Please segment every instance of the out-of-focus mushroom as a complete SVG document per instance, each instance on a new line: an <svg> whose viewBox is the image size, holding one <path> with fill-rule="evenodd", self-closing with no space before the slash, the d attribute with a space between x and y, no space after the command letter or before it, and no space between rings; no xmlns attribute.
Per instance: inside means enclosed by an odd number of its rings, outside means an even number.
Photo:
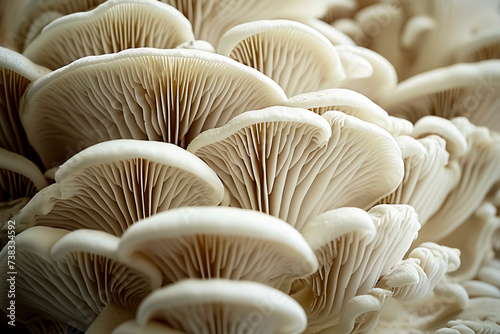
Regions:
<svg viewBox="0 0 500 334"><path fill-rule="evenodd" d="M371 304L362 302L357 305L356 317L349 313L348 303L369 293L383 275L388 273L404 256L417 234L420 225L416 214L412 207L405 205L380 205L371 209L368 213L358 208L342 208L326 212L307 223L301 232L317 255L320 267L318 271L304 280L296 287L297 291L293 296L304 308L308 317L308 333L316 333L323 330L333 332L348 333L362 325L363 317L358 317L365 312L373 312ZM371 319L376 319L369 325L373 330L377 318L372 315ZM382 306L376 310L380 314ZM388 290L385 296L392 294ZM350 323L346 323L345 319L350 319Z"/></svg>
<svg viewBox="0 0 500 334"><path fill-rule="evenodd" d="M56 183L43 189L15 216L18 232L35 225L49 226L72 230L85 228L104 231L119 236L134 222L162 211L183 206L218 205L224 197L223 186L217 176L203 161L181 148L168 143L128 140L117 140L97 144L75 155L59 168L56 174Z"/></svg>
<svg viewBox="0 0 500 334"><path fill-rule="evenodd" d="M272 107L265 109L248 112L235 118L223 127L206 131L193 140L188 149L201 158L214 169L228 190L231 206L257 210L279 217L300 230L307 221L324 212L344 206L370 207L381 198L396 189L403 176L403 165L399 148L391 135L379 127L337 111L328 111L322 117L301 108Z"/></svg>
<svg viewBox="0 0 500 334"><path fill-rule="evenodd" d="M68 14L90 10L107 0L30 0L26 0L25 5L18 11L13 30L15 50L22 52L27 45L40 33L45 26L54 20Z"/></svg>
<svg viewBox="0 0 500 334"><path fill-rule="evenodd" d="M326 3L322 0L276 0L271 2L260 0L243 1L229 0L214 2L209 1L201 2L178 0L160 0L163 2L171 5L176 8L185 15L192 24L194 33L197 39L208 41L214 46L228 29L243 23L260 20L277 19L301 19L306 20L313 17L317 17L322 15L326 8Z"/></svg>
<svg viewBox="0 0 500 334"><path fill-rule="evenodd" d="M234 27L225 33L220 40L217 49L219 53L229 57L258 70L274 80L280 85L288 96L334 87L335 83L343 80L345 76L339 56L334 47L325 37L315 30L303 24L294 21L280 20L271 20L269 21L254 21Z"/></svg>
<svg viewBox="0 0 500 334"><path fill-rule="evenodd" d="M447 197L443 204L435 214L429 219L420 232L418 242L437 241L448 236L456 229L478 208L493 185L500 180L500 138L499 134L484 127L472 125L468 119L461 117L451 120L467 140L467 151L457 159L462 171L460 181Z"/></svg>
<svg viewBox="0 0 500 334"><path fill-rule="evenodd" d="M26 48L23 53L27 57L36 63L52 69L56 69L84 56L105 54L117 52L130 48L151 47L166 49L173 48L182 43L194 40L190 22L175 8L155 0L108 0L93 10L66 15L48 24L42 31Z"/></svg>
<svg viewBox="0 0 500 334"><path fill-rule="evenodd" d="M284 221L260 212L226 207L187 207L167 211L150 217L136 223L125 232L120 242L119 254L125 261L137 263L145 260L155 264L163 274L163 285L189 278L198 278L202 279L219 278L253 281L262 283L288 291L287 285L294 279L308 276L317 270L317 258L300 233Z"/></svg>
<svg viewBox="0 0 500 334"><path fill-rule="evenodd" d="M30 145L28 141L19 116L19 106L21 98L30 83L49 73L50 70L34 63L22 55L6 48L0 47L0 129L0 147L22 155L30 159L41 166L38 156Z"/></svg>
<svg viewBox="0 0 500 334"><path fill-rule="evenodd" d="M21 109L21 119L31 142L47 167L60 164L73 154L98 142L114 139L144 139L169 142L185 147L201 131L225 124L229 119L246 111L284 103L287 97L276 83L261 73L226 57L197 50L165 50L146 48L124 50L116 54L84 57L36 81L25 93Z"/></svg>
<svg viewBox="0 0 500 334"><path fill-rule="evenodd" d="M86 330L98 315L105 317L110 326L134 317L132 312L146 295L159 286L162 277L156 268L146 263L136 264L128 264L119 260L116 252L119 239L106 233L98 231L82 230L71 232L65 230L39 226L31 228L15 237L16 253L15 295L16 317L18 321L34 322L41 318L63 321L81 330ZM0 254L0 262L2 270L9 272L8 250L6 246ZM0 289L6 297L9 289L9 282L4 280L0 285ZM6 309L9 299L2 297L2 309Z"/></svg>
<svg viewBox="0 0 500 334"><path fill-rule="evenodd" d="M278 290L256 282L226 280L222 279L202 280L191 279L181 281L157 290L144 299L137 311L136 321L139 326L143 327L155 322L159 322L186 333L232 333L267 334L278 333L283 334L302 333L306 326L307 321L303 308L289 296Z"/></svg>
<svg viewBox="0 0 500 334"><path fill-rule="evenodd" d="M467 117L472 124L489 127L493 130L500 132L500 117L497 111L500 107L500 60L489 60L470 64L459 64L437 69L414 76L399 84L396 89L379 101L382 107L387 110L389 114L407 119L414 123L421 118L428 115L440 116L449 119L461 116Z"/></svg>

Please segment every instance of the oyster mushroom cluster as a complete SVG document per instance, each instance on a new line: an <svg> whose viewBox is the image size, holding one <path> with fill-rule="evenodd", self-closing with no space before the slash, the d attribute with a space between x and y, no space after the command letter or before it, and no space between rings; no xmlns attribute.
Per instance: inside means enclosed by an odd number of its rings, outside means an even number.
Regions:
<svg viewBox="0 0 500 334"><path fill-rule="evenodd" d="M176 1L170 0L7 0L0 3L0 241L0 287L3 333L183 333L187 334L402 333L500 333L500 0L392 0L272 0Z"/></svg>

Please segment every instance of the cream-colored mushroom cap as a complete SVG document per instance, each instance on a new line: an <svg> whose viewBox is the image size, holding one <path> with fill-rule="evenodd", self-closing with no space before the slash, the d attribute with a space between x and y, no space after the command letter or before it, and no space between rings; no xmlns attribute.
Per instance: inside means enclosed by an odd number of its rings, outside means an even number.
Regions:
<svg viewBox="0 0 500 334"><path fill-rule="evenodd" d="M282 220L260 212L226 207L186 207L166 211L152 216L136 223L125 232L120 243L119 251L122 258L134 263L146 260L153 263L162 271L164 285L187 278L222 278L260 282L277 288L293 279L308 276L318 269L316 256L298 231Z"/></svg>
<svg viewBox="0 0 500 334"><path fill-rule="evenodd" d="M149 295L141 304L137 312L137 321L140 326L145 326L148 322L158 320L176 329L191 333L253 333L257 334L300 333L304 331L307 321L303 309L292 298L280 291L256 282L225 280L226 279L198 280L193 279L182 281L162 288Z"/></svg>
<svg viewBox="0 0 500 334"><path fill-rule="evenodd" d="M39 158L29 143L19 117L19 106L21 98L30 83L49 73L50 70L34 63L27 58L20 54L4 47L0 47L0 92L0 148L4 148L10 151L26 156L38 164Z"/></svg>
<svg viewBox="0 0 500 334"><path fill-rule="evenodd" d="M496 131L500 131L500 118L497 111L500 106L500 60L489 60L470 64L458 64L437 69L414 76L400 83L396 89L380 101L381 106L393 115L408 119L414 123L419 119L427 115L435 115L450 119L461 116L467 117L473 124L489 127Z"/></svg>
<svg viewBox="0 0 500 334"><path fill-rule="evenodd" d="M62 163L71 155L95 143L113 139L136 139L171 142L184 147L201 131L227 123L229 119L246 111L284 103L286 97L280 87L269 78L257 71L220 55L194 50L138 48L126 50L116 54L85 57L51 73L31 86L26 92L20 113L22 121L29 138L46 166Z"/></svg>
<svg viewBox="0 0 500 334"><path fill-rule="evenodd" d="M34 62L52 69L56 69L86 56L112 53L131 48L150 47L165 49L171 49L182 43L194 40L190 22L177 10L170 6L154 0L109 0L90 11L70 14L57 19L45 26L40 35L35 38L26 48L23 54Z"/></svg>
<svg viewBox="0 0 500 334"><path fill-rule="evenodd" d="M382 197L393 191L400 184L403 174L403 165L399 148L391 135L379 127L337 111L329 111L322 116L300 108L273 107L244 113L221 128L206 131L193 140L188 149L214 169L228 190L231 206L262 211L278 217L300 230L307 221L326 211L344 206L369 207Z"/></svg>
<svg viewBox="0 0 500 334"><path fill-rule="evenodd" d="M219 53L256 69L270 77L280 85L288 96L329 88L336 82L341 81L345 76L340 59L332 44L322 35L315 30L303 24L294 21L280 20L268 20L250 22L235 27L226 32L219 42L217 49Z"/></svg>
<svg viewBox="0 0 500 334"><path fill-rule="evenodd" d="M323 330L333 332L338 331L347 333L367 322L366 326L373 327L383 307L384 299L392 293L373 290L380 277L389 272L403 257L408 250L420 227L417 216L413 208L407 205L379 205L366 212L358 208L341 208L325 212L307 223L301 232L318 256L319 270L296 286L296 292L292 295L304 308L308 317L308 326L307 333L316 333ZM375 316L359 317L366 312L376 312Z"/></svg>
<svg viewBox="0 0 500 334"><path fill-rule="evenodd" d="M58 227L71 230L85 228L105 231L115 235L121 235L132 223L161 211L183 206L216 205L221 202L224 196L224 190L220 181L213 171L202 161L182 148L167 143L129 140L107 141L90 147L74 156L59 168L55 176L56 183L41 190L16 217L19 231L35 225Z"/></svg>
<svg viewBox="0 0 500 334"><path fill-rule="evenodd" d="M114 305L123 310L134 309L149 292L158 287L161 280L159 273L155 267L145 265L133 267L117 259L116 250L118 238L99 231L82 230L71 232L65 230L39 226L19 233L15 240L16 250L16 306L16 316L18 320L28 320L32 317L41 315L49 319L58 319L84 331L104 309L106 305ZM7 246L0 254L2 268L7 272ZM7 296L8 286L2 282L0 287ZM2 303L9 303L6 297Z"/></svg>

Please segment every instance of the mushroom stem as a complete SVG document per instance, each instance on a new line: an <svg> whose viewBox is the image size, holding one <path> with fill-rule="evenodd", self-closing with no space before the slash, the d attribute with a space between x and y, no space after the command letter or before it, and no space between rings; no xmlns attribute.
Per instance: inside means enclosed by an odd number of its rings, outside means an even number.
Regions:
<svg viewBox="0 0 500 334"><path fill-rule="evenodd" d="M101 312L96 318L88 329L85 333L90 334L106 334L110 333L117 327L121 324L127 321L135 318L135 313L128 309L114 303L108 303Z"/></svg>

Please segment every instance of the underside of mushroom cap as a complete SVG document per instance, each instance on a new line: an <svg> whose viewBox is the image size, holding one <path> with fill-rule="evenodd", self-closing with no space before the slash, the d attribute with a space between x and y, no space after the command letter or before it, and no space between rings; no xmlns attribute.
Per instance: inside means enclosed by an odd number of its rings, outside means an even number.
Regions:
<svg viewBox="0 0 500 334"><path fill-rule="evenodd" d="M41 317L61 320L81 330L86 329L107 303L116 303L123 307L135 307L155 287L154 282L159 283L158 273L152 266L146 271L139 271L117 260L112 248L117 244L113 237L102 232L84 230L72 232L79 235L73 235L68 231L46 227L35 227L17 235L15 240L16 250L16 272L15 276L16 294L16 319L30 321L32 317ZM7 272L7 246L0 254L2 268ZM8 285L2 284L0 290L8 289ZM2 303L9 303L6 297Z"/></svg>
<svg viewBox="0 0 500 334"><path fill-rule="evenodd" d="M139 307L137 314L137 323L142 327L153 321L160 321L176 329L190 333L231 333L268 334L301 333L305 328L307 321L303 309L292 298L278 290L255 282L226 280L222 279L204 280L189 279L179 282L157 290L148 296Z"/></svg>
<svg viewBox="0 0 500 334"><path fill-rule="evenodd" d="M342 319L346 317L353 321L348 327L353 328L362 324L355 321L361 321L346 312L348 303L355 298L368 294L380 278L401 260L415 238L420 227L417 216L412 207L405 205L378 205L368 212L355 208L340 208L326 212L312 220L303 228L302 233L317 255L320 267L317 272L301 282L301 288L293 296L304 308L308 317L308 333L315 333L325 330L334 331L346 326ZM355 309L363 308L363 302Z"/></svg>
<svg viewBox="0 0 500 334"><path fill-rule="evenodd" d="M435 115L450 119L461 116L468 117L471 122L477 125L489 127L493 130L500 131L500 118L497 111L500 106L500 60L488 60L470 64L458 64L423 73L410 78L400 83L396 89L379 102L391 115L408 119L414 123L419 119L427 115Z"/></svg>
<svg viewBox="0 0 500 334"><path fill-rule="evenodd" d="M112 53L131 48L150 47L165 49L171 49L182 43L194 40L190 22L177 10L170 6L154 0L109 0L90 11L70 14L57 19L45 26L41 34L28 45L23 54L34 62L52 69L57 69L75 60L86 56Z"/></svg>
<svg viewBox="0 0 500 334"><path fill-rule="evenodd" d="M163 285L187 278L222 278L260 282L277 288L293 279L308 276L317 269L316 256L298 231L280 219L255 211L224 207L185 207L166 211L137 222L126 231L121 240L119 248L120 257L134 263L146 260L155 264L163 272Z"/></svg>
<svg viewBox="0 0 500 334"><path fill-rule="evenodd" d="M184 147L201 131L225 124L229 119L246 111L284 103L286 96L278 85L262 73L222 56L201 51L193 50L139 48L126 50L116 54L85 57L51 73L35 83L27 90L21 108L21 118L29 138L47 167L58 165L75 153L98 142L114 139L144 139L174 143Z"/></svg>
<svg viewBox="0 0 500 334"><path fill-rule="evenodd" d="M129 140L107 141L90 147L74 156L56 172L56 183L51 185L40 191L16 217L20 232L30 226L39 225L63 228L71 230L83 228L101 230L119 236L134 222L159 212L182 206L218 205L224 197L223 186L214 172L203 161L181 148L169 143Z"/></svg>
<svg viewBox="0 0 500 334"><path fill-rule="evenodd" d="M325 211L344 206L369 207L382 197L393 191L401 181L403 174L403 167L400 150L391 135L377 126L336 111L329 111L321 117L309 111L299 108L273 107L245 113L221 128L207 131L194 140L188 149L204 160L219 176L229 192L231 206L262 211L281 218L299 230L310 219Z"/></svg>
<svg viewBox="0 0 500 334"><path fill-rule="evenodd" d="M325 37L315 30L298 22L283 20L252 21L235 27L226 32L219 42L217 51L221 54L229 57L258 70L274 80L280 85L288 96L293 96L299 94L332 87L333 83L340 81L346 77L339 57L333 46Z"/></svg>

